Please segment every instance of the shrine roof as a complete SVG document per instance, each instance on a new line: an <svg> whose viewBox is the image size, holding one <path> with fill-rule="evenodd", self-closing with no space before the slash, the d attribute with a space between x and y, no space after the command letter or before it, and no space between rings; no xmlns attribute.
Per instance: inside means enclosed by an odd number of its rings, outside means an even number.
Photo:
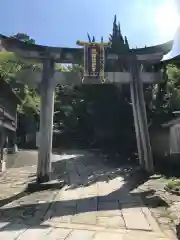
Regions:
<svg viewBox="0 0 180 240"><path fill-rule="evenodd" d="M165 54L168 53L171 49L173 44L173 40L169 41L168 42L157 45L147 47L141 48L132 49L131 51L138 54L153 53L162 51L164 55Z"/></svg>
<svg viewBox="0 0 180 240"><path fill-rule="evenodd" d="M54 52L61 52L62 48L64 50L73 51L71 52L78 50L78 51L83 49L79 48L68 48L56 47L41 45L29 43L21 41L15 38L5 36L1 34L0 33L0 37L1 43L0 43L6 50L6 48L19 49L26 51L34 51L43 52L48 50Z"/></svg>

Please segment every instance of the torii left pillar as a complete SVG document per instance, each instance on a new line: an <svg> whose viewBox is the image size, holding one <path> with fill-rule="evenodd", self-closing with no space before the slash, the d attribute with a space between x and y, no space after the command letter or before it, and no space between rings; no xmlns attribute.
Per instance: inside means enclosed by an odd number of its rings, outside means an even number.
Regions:
<svg viewBox="0 0 180 240"><path fill-rule="evenodd" d="M37 183L41 183L50 181L51 170L51 166L52 146L53 126L54 104L54 90L55 86L53 78L54 74L54 65L55 65L53 60L48 58L44 60L43 65L43 72L41 84L40 89L41 100L40 119L40 125L39 146L38 158L37 175Z"/></svg>

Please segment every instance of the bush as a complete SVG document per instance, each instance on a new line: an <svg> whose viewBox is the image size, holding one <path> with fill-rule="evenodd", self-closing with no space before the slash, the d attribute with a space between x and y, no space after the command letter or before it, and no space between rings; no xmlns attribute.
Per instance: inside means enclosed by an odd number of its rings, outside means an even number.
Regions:
<svg viewBox="0 0 180 240"><path fill-rule="evenodd" d="M173 179L169 180L165 187L165 191L166 190L172 193L180 195L180 179Z"/></svg>

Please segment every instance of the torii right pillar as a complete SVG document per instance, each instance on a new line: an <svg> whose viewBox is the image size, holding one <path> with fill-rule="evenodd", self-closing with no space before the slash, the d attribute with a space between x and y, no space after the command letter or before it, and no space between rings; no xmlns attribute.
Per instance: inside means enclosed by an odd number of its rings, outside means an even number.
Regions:
<svg viewBox="0 0 180 240"><path fill-rule="evenodd" d="M137 141L137 145L140 165L149 173L153 173L154 169L154 165L153 160L151 147L149 134L148 127L146 111L144 96L143 89L143 84L139 74L139 67L137 59L132 60L131 69L133 80L130 86L131 90L131 95L133 107L134 121Z"/></svg>

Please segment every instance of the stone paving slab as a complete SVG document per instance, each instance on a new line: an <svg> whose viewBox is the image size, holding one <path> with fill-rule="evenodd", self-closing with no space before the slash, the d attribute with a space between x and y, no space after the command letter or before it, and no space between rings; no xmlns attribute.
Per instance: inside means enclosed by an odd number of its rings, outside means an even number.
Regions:
<svg viewBox="0 0 180 240"><path fill-rule="evenodd" d="M143 210L139 207L132 207L132 205L127 203L121 205L122 207L122 214L125 222L126 228L132 230L132 229L137 230L145 230L150 231L152 230L151 227L142 211Z"/></svg>
<svg viewBox="0 0 180 240"><path fill-rule="evenodd" d="M96 225L97 223L97 213L95 212L90 212L86 213L80 213L73 216L72 215L71 222L71 223L86 224L92 225Z"/></svg>
<svg viewBox="0 0 180 240"><path fill-rule="evenodd" d="M104 226L108 228L125 228L125 224L124 220L122 216L111 216L107 217L98 217L97 220L97 225Z"/></svg>
<svg viewBox="0 0 180 240"><path fill-rule="evenodd" d="M28 229L28 226L24 224L20 223L13 223L15 224L10 224L3 229L0 230L0 239L4 240L8 239L6 240L14 240L16 239L23 233Z"/></svg>
<svg viewBox="0 0 180 240"><path fill-rule="evenodd" d="M46 240L54 240L58 239L59 240L63 240L67 239L67 238L70 234L72 231L71 229L53 228L55 229L52 228L50 232L47 234L43 240L45 239Z"/></svg>
<svg viewBox="0 0 180 240"><path fill-rule="evenodd" d="M94 231L82 230L73 230L70 235L65 239L70 240L77 240L81 239L86 240L91 240L93 239L93 235L96 233Z"/></svg>
<svg viewBox="0 0 180 240"><path fill-rule="evenodd" d="M102 240L100 239L107 240L111 240L109 239L114 240L118 240L116 239L121 240L123 240L123 235L121 235L114 233L109 233L99 232L101 233L96 233L94 237L94 240Z"/></svg>
<svg viewBox="0 0 180 240"><path fill-rule="evenodd" d="M0 239L5 240L26 240L30 239L71 240L81 239L86 240L112 239L135 240L158 240L177 239L171 234L163 233L156 220L152 215L148 207L144 205L140 195L136 194L132 194L127 183L123 178L122 171L107 166L93 155L86 152L82 152L81 156L78 160L71 158L66 160L66 170L63 169L66 173L67 184L61 189L47 190L30 194L23 195L0 208ZM27 166L20 169L14 169L10 171L0 184L1 187L7 191L0 191L0 198L4 198L6 194L9 196L23 190L25 182L29 179L29 175L33 175L34 167ZM56 173L62 170L60 165L57 164Z"/></svg>
<svg viewBox="0 0 180 240"><path fill-rule="evenodd" d="M110 239L112 240L116 239L129 240L161 240L168 240L169 238L162 237L161 235L149 233L141 232L136 232L132 231L132 232L121 233L106 231L98 231L73 229L59 228L36 229L29 229L31 228L27 229L25 229L10 231L6 231L0 232L0 235L1 239L16 240L31 240L29 239L38 240L44 239L47 240L77 240L75 239L100 240Z"/></svg>
<svg viewBox="0 0 180 240"><path fill-rule="evenodd" d="M28 182L32 181L34 179L34 175L36 171L36 166L29 166L25 167L18 168L12 169L10 169L4 174L0 176L0 190L1 188L0 195L0 205L1 207L1 202L5 199L11 198L17 195L18 194L23 193L26 188Z"/></svg>
<svg viewBox="0 0 180 240"><path fill-rule="evenodd" d="M19 240L23 240L27 239L26 240L30 239L35 240L42 240L49 234L52 229L50 228L43 228L45 229L41 228L37 229L38 228L30 228L28 229L20 235L17 239Z"/></svg>
<svg viewBox="0 0 180 240"><path fill-rule="evenodd" d="M98 216L101 217L105 217L118 216L122 216L122 211L120 210L118 201L108 201L100 202L99 200L98 205Z"/></svg>

